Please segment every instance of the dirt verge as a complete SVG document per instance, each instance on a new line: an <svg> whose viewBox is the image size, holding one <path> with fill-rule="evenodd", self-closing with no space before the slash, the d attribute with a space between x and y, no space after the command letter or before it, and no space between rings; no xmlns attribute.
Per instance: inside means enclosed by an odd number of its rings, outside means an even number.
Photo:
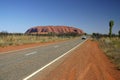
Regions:
<svg viewBox="0 0 120 80"><path fill-rule="evenodd" d="M94 42L90 40L89 40L86 42L75 50L76 51L71 52L71 54L67 57L66 58L66 59L54 68L48 72L49 71L45 72L48 73L44 76L40 76L42 75L37 74L38 76L33 80L120 80L120 72L116 70L114 66L108 59L103 52L98 46L97 42Z"/></svg>

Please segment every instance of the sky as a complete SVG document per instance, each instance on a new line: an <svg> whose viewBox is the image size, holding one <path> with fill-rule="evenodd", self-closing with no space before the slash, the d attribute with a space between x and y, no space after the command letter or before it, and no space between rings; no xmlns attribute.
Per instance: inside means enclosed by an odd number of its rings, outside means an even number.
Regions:
<svg viewBox="0 0 120 80"><path fill-rule="evenodd" d="M89 34L96 33L96 32L98 33L107 34L109 31L109 22L110 20L114 20L113 33L115 33L117 34L120 29L120 0L0 0L0 32L3 31L5 31L14 33L23 33L28 29L35 26L46 26L51 25L55 26L59 25L60 26L62 25L67 26L71 26L82 29L85 32Z"/></svg>

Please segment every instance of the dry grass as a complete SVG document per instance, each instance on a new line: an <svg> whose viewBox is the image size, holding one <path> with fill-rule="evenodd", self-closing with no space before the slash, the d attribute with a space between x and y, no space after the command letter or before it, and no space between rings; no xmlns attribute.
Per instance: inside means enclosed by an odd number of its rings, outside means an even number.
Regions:
<svg viewBox="0 0 120 80"><path fill-rule="evenodd" d="M4 47L14 45L20 45L24 44L37 43L50 42L56 41L69 39L73 37L64 37L50 36L38 36L24 35L8 35L6 36L0 36L0 47Z"/></svg>
<svg viewBox="0 0 120 80"><path fill-rule="evenodd" d="M105 54L109 57L112 62L116 64L117 69L120 70L120 38L116 37L117 38L110 38L112 39L108 38L103 38L99 39L100 47L104 50Z"/></svg>

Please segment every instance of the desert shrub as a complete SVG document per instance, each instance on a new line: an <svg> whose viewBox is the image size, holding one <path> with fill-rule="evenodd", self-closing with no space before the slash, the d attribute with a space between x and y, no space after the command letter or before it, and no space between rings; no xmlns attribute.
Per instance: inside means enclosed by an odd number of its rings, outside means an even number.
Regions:
<svg viewBox="0 0 120 80"><path fill-rule="evenodd" d="M113 38L103 38L105 37L102 38L99 40L100 48L102 48L105 53L114 64L116 64L117 69L120 70L120 39L116 37L115 38L111 37Z"/></svg>
<svg viewBox="0 0 120 80"><path fill-rule="evenodd" d="M47 42L61 40L69 39L73 36L67 35L69 34L63 35L59 35L61 36L57 35L53 34L55 33L51 33L48 35L44 34L46 35L31 34L27 34L17 33L7 33L3 32L5 33L0 33L0 47L4 47L14 45L18 45L27 44L34 43Z"/></svg>

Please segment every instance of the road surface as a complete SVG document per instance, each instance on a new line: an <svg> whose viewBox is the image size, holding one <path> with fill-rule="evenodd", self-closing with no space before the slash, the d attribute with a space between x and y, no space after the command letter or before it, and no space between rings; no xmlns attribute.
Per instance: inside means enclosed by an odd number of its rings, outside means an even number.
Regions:
<svg viewBox="0 0 120 80"><path fill-rule="evenodd" d="M64 42L59 43L46 46L41 46L28 49L16 51L15 52L1 53L0 54L0 80L21 80L28 76L37 70L41 68L52 61L58 57L62 55L71 49L76 46L80 43L84 41L85 40L81 40L81 38L77 38L79 39L74 39Z"/></svg>
<svg viewBox="0 0 120 80"><path fill-rule="evenodd" d="M98 43L97 42L92 40L92 42L90 39L88 40L82 45L78 47L73 51L65 56L61 59L55 62L55 63L38 73L36 75L29 79L30 80L120 80L120 71L117 71L115 68L115 67L110 61L99 47Z"/></svg>

